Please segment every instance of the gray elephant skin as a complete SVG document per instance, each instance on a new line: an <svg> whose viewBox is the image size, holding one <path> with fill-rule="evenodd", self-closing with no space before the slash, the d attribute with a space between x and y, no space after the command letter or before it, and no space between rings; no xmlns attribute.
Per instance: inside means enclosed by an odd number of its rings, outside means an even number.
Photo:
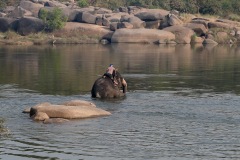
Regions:
<svg viewBox="0 0 240 160"><path fill-rule="evenodd" d="M119 84L115 85L114 85L113 81L108 77L107 76L103 76L97 79L93 85L91 92L92 97L95 98L99 98L103 99L108 98L117 98L124 97L126 94L127 88L127 84L125 80L117 70L114 74L114 77L115 81Z"/></svg>

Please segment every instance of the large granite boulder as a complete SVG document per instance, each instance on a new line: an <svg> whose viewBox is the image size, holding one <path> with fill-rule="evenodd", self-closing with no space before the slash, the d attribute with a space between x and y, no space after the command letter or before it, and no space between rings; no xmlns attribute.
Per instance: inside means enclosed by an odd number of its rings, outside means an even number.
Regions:
<svg viewBox="0 0 240 160"><path fill-rule="evenodd" d="M83 31L86 33L93 34L91 35L96 35L101 39L106 39L110 40L113 34L113 30L112 32L109 28L102 26L92 24L82 23L67 22L63 29L61 30L69 32L74 32L78 30Z"/></svg>
<svg viewBox="0 0 240 160"><path fill-rule="evenodd" d="M195 32L197 36L204 36L208 30L207 29L205 26L206 25L195 23L187 23L183 24L183 26L191 29Z"/></svg>
<svg viewBox="0 0 240 160"><path fill-rule="evenodd" d="M31 12L34 17L38 17L38 13L40 9L40 8L45 7L43 5L38 3L34 3L30 1L21 1L19 7L20 7Z"/></svg>
<svg viewBox="0 0 240 160"><path fill-rule="evenodd" d="M135 14L144 10L145 10L147 9L137 6L128 6L127 9L127 13L130 14Z"/></svg>
<svg viewBox="0 0 240 160"><path fill-rule="evenodd" d="M17 32L21 35L26 36L24 35L28 35L32 33L37 33L41 31L43 31L45 26L43 21L37 18L33 17L24 17L20 19L19 19L17 28Z"/></svg>
<svg viewBox="0 0 240 160"><path fill-rule="evenodd" d="M183 22L178 18L179 17L174 14L169 14L165 17L167 18L167 23L171 26L183 24Z"/></svg>
<svg viewBox="0 0 240 160"><path fill-rule="evenodd" d="M30 117L34 118L35 120L39 120L44 121L45 119L54 118L74 119L90 118L93 117L106 116L111 115L111 113L102 109L96 107L96 105L90 102L78 100L79 101L68 102L59 105L47 103L41 103L35 106L31 107L30 112Z"/></svg>
<svg viewBox="0 0 240 160"><path fill-rule="evenodd" d="M168 11L161 9L148 9L143 11L142 11L135 14L135 16L139 18L144 21L150 21L163 20L165 16L169 14L169 11Z"/></svg>
<svg viewBox="0 0 240 160"><path fill-rule="evenodd" d="M95 24L96 23L97 15L94 15L88 12L83 12L82 15L82 22L88 23L91 24Z"/></svg>
<svg viewBox="0 0 240 160"><path fill-rule="evenodd" d="M63 8L68 7L64 4L59 2L60 1L55 1L53 0L51 1L46 1L48 2L44 3L44 6L51 7L56 7Z"/></svg>
<svg viewBox="0 0 240 160"><path fill-rule="evenodd" d="M81 23L96 24L97 16L98 15L95 15L89 12L79 12L76 17L76 21Z"/></svg>
<svg viewBox="0 0 240 160"><path fill-rule="evenodd" d="M98 14L111 14L112 12L112 10L104 8L95 8L95 13Z"/></svg>
<svg viewBox="0 0 240 160"><path fill-rule="evenodd" d="M180 44L189 44L191 41L192 36L194 35L194 31L191 29L186 27L178 26L173 26L165 28L162 30L170 32L174 34L175 34L176 38L175 41Z"/></svg>
<svg viewBox="0 0 240 160"><path fill-rule="evenodd" d="M12 24L14 21L14 19L10 18L0 17L0 25L1 23L0 28L0 32L5 32L11 29L12 29Z"/></svg>
<svg viewBox="0 0 240 160"><path fill-rule="evenodd" d="M20 18L26 16L33 16L33 13L19 6L18 6L7 16L14 18Z"/></svg>
<svg viewBox="0 0 240 160"><path fill-rule="evenodd" d="M159 29L160 25L160 20L155 20L157 21L147 21L145 22L146 24L145 28L152 29Z"/></svg>
<svg viewBox="0 0 240 160"><path fill-rule="evenodd" d="M208 28L218 28L229 29L234 28L234 25L226 23L220 22L209 22L208 24Z"/></svg>
<svg viewBox="0 0 240 160"><path fill-rule="evenodd" d="M175 35L167 31L151 29L119 29L114 32L114 33L111 40L112 43L158 43L160 39L161 40L165 40L168 41L173 40L175 39Z"/></svg>
<svg viewBox="0 0 240 160"><path fill-rule="evenodd" d="M193 18L190 23L202 24L207 28L208 28L208 24L210 21L210 19L202 18Z"/></svg>
<svg viewBox="0 0 240 160"><path fill-rule="evenodd" d="M117 29L125 28L132 29L135 27L130 23L128 22L120 22L118 23L117 24ZM110 29L112 28L111 26Z"/></svg>
<svg viewBox="0 0 240 160"><path fill-rule="evenodd" d="M80 9L72 9L68 7L64 7L66 8L60 8L62 12L62 16L63 16L67 17L67 21L70 22L78 21L77 20L77 18L78 14L84 12ZM38 17L40 14L43 10L48 12L52 12L55 8L56 7L44 7L39 10L39 14Z"/></svg>
<svg viewBox="0 0 240 160"><path fill-rule="evenodd" d="M124 15L122 16L121 17L120 22L127 22L133 25L133 28L137 29L138 28L144 28L146 25L146 23L137 17L129 15Z"/></svg>

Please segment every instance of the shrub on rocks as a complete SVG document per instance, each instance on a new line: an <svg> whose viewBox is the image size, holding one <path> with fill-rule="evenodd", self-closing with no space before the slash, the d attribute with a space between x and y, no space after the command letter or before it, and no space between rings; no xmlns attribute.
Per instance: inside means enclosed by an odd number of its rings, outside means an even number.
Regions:
<svg viewBox="0 0 240 160"><path fill-rule="evenodd" d="M39 18L42 19L46 26L45 27L45 28L47 31L51 31L63 28L67 20L67 17L63 16L61 9L57 8L53 9L53 11L40 10L42 11L39 14Z"/></svg>

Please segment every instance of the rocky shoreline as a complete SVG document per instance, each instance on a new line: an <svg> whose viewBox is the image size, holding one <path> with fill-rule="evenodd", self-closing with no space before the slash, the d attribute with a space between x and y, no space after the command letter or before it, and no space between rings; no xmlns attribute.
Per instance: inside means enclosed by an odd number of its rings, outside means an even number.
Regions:
<svg viewBox="0 0 240 160"><path fill-rule="evenodd" d="M232 21L226 19L208 18L187 14L182 14L177 11L168 11L161 9L148 9L135 6L121 7L115 11L104 8L95 7L79 8L73 1L69 2L61 3L57 1L49 0L22 0L19 6L15 7L8 7L2 12L0 12L0 43L9 44L27 45L32 44L54 44L58 43L65 44L94 43L143 43L166 44L187 44L191 43L212 44L234 44L239 42L240 38L240 22ZM62 29L47 34L43 33L44 27L44 23L39 17L39 11L44 10L50 11L57 7L61 9L63 14L68 19L65 25ZM10 30L18 34L9 33Z"/></svg>

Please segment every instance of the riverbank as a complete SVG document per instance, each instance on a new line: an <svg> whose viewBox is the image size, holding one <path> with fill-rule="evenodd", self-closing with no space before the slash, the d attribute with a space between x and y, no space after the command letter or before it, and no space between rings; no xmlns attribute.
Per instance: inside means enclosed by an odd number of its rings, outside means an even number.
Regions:
<svg viewBox="0 0 240 160"><path fill-rule="evenodd" d="M25 0L21 2L19 6L6 14L0 18L0 23L4 25L0 25L0 43L16 45L24 45L59 44L71 44L94 43L143 43L166 44L187 44L191 43L212 44L238 44L240 39L240 22L219 18L221 17L207 17L205 16L181 13L175 10L171 11L160 9L149 9L136 6L121 7L117 10L111 10L104 8L92 7L81 8L77 6L68 6L59 2L51 1L47 1L43 3ZM62 29L57 29L53 32L45 32L46 24L38 15L42 12L53 12L55 8L60 9L62 16L66 17L67 21L64 25Z"/></svg>

